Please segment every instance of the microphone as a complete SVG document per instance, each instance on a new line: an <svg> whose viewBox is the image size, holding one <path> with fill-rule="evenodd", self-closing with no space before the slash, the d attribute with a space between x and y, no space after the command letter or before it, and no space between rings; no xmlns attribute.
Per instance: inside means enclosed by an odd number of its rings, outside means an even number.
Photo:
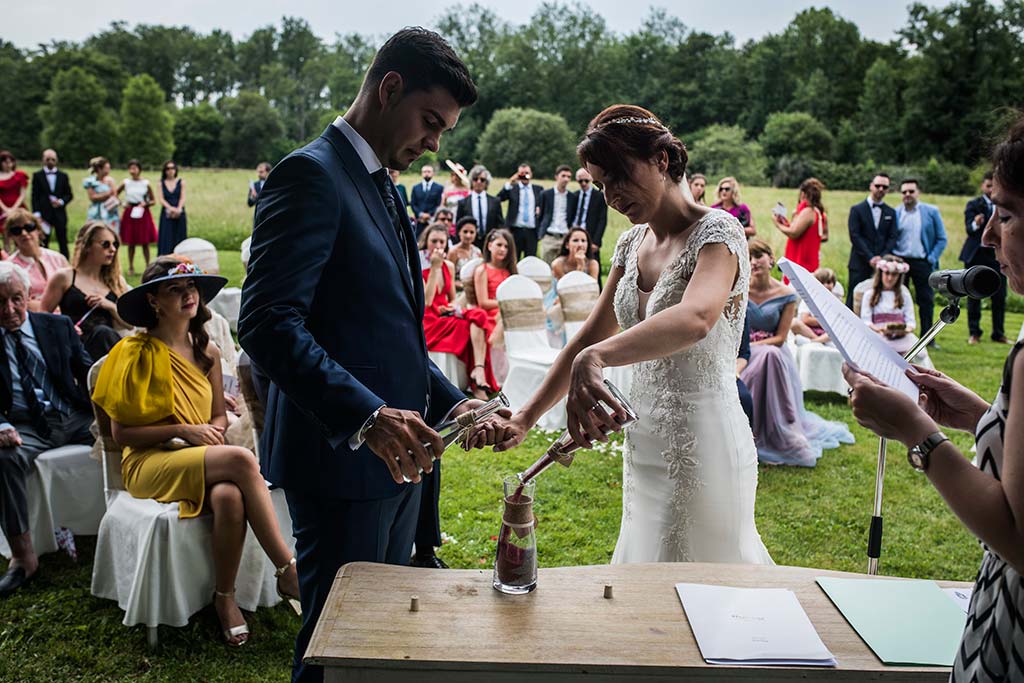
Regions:
<svg viewBox="0 0 1024 683"><path fill-rule="evenodd" d="M997 292L1001 284L1000 276L994 269L980 265L962 269L941 270L931 273L928 279L929 286L948 297L955 298L968 297L976 299L982 299L990 297Z"/></svg>

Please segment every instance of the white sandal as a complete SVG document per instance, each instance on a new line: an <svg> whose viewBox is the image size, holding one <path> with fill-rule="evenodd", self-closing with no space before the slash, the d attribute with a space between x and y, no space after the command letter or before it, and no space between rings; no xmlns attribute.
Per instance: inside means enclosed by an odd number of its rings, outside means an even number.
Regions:
<svg viewBox="0 0 1024 683"><path fill-rule="evenodd" d="M296 559L293 555L285 565L276 568L274 573L276 580L275 588L277 593L280 598L288 603L298 616L302 616L302 611L301 604L297 596L290 595L282 591L280 579L289 569L296 565Z"/></svg>
<svg viewBox="0 0 1024 683"><path fill-rule="evenodd" d="M247 623L236 626L227 628L222 630L222 634L225 642L228 646L235 647L240 647L247 643L250 632ZM214 596L229 599L233 599L235 595L235 590L228 592L223 592L214 590ZM240 641L235 642L234 639L244 635L246 637Z"/></svg>

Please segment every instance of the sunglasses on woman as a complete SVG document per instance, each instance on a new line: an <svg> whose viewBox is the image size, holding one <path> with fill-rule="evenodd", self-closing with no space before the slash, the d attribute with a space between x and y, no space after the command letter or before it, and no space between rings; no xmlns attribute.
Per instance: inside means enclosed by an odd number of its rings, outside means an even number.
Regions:
<svg viewBox="0 0 1024 683"><path fill-rule="evenodd" d="M117 240L112 241L110 240L103 240L97 243L105 250L109 249L112 245L115 250L119 248L120 244Z"/></svg>
<svg viewBox="0 0 1024 683"><path fill-rule="evenodd" d="M33 223L34 224L29 224L9 227L8 231L11 236L20 236L23 232L27 233L31 233L37 229L37 225Z"/></svg>

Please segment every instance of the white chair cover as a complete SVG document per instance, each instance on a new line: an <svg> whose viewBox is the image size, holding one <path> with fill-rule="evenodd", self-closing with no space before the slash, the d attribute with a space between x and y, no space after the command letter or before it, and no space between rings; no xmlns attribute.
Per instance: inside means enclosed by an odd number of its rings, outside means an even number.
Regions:
<svg viewBox="0 0 1024 683"><path fill-rule="evenodd" d="M451 353L436 351L428 351L428 356L450 382L458 388L465 390L468 386L468 376L466 366L458 357Z"/></svg>
<svg viewBox="0 0 1024 683"><path fill-rule="evenodd" d="M251 245L252 237L248 236L240 245L240 256L244 269L247 270L251 254Z"/></svg>
<svg viewBox="0 0 1024 683"><path fill-rule="evenodd" d="M873 278L870 278L857 284L853 290L853 311L859 318L862 299L867 290L871 288L873 283Z"/></svg>
<svg viewBox="0 0 1024 683"><path fill-rule="evenodd" d="M216 247L210 242L200 238L193 237L183 240L174 247L173 253L189 258L194 264L208 273L219 274L219 262Z"/></svg>
<svg viewBox="0 0 1024 683"><path fill-rule="evenodd" d="M564 320L564 326L566 342L572 339L579 331L596 304L600 294L599 286L596 280L586 273L579 271L573 271L563 276L557 283L557 290L561 305L561 309Z"/></svg>
<svg viewBox="0 0 1024 683"><path fill-rule="evenodd" d="M467 304L476 308L476 302L475 287L473 278L476 268L483 263L483 259L478 257L471 260L464 264L460 272L460 279L463 284L463 290L467 300Z"/></svg>
<svg viewBox="0 0 1024 683"><path fill-rule="evenodd" d="M96 535L105 510L101 463L91 457L91 447L86 445L69 445L41 453L37 458L33 470L26 479L29 525L29 529L36 553L40 555L58 550L54 531L57 527L65 527L77 535ZM7 540L0 531L0 555L9 558L12 554Z"/></svg>
<svg viewBox="0 0 1024 683"><path fill-rule="evenodd" d="M220 315L227 320L231 330L237 332L238 321L240 309L241 293L241 289L237 287L224 287L207 305L210 310Z"/></svg>
<svg viewBox="0 0 1024 683"><path fill-rule="evenodd" d="M211 548L212 516L208 514L185 520L178 519L178 503L162 503L149 499L136 499L123 489L121 474L121 453L111 439L103 437L103 480L106 491L107 509L99 526L92 578L91 591L94 596L114 600L125 613L123 623L127 626L142 624L150 628L150 642L155 645L155 630L158 625L186 626L190 616L211 602L214 588L214 574ZM251 611L260 606L271 606L278 603L273 566L260 547L251 529L247 529L236 585L236 600L243 610ZM283 493L275 490L271 497L279 520L289 520ZM88 378L91 392L103 358L94 365ZM291 545L291 530L289 522L282 532Z"/></svg>
<svg viewBox="0 0 1024 683"><path fill-rule="evenodd" d="M548 263L535 256L525 256L517 265L518 274L528 278L532 280L539 285L543 294L546 294L552 288L552 272Z"/></svg>
<svg viewBox="0 0 1024 683"><path fill-rule="evenodd" d="M522 275L512 275L499 286L496 293L504 326L505 346L508 363L508 374L503 385L503 390L510 402L513 410L520 408L538 388L560 352L548 345L541 289L537 283ZM566 425L563 399L538 420L537 426L549 430L562 430Z"/></svg>
<svg viewBox="0 0 1024 683"><path fill-rule="evenodd" d="M845 396L849 387L842 375L842 365L844 361L840 352L832 346L810 341L796 345L795 360L798 370L803 391L811 390L836 393Z"/></svg>

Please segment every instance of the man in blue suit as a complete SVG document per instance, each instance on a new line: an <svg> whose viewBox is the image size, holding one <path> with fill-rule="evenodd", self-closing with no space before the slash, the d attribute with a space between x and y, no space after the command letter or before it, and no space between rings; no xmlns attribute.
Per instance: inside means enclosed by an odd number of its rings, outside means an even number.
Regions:
<svg viewBox="0 0 1024 683"><path fill-rule="evenodd" d="M916 179L908 178L901 181L900 188L903 203L897 210L898 235L896 247L893 253L903 258L910 266L909 276L915 291L915 300L919 308L920 331L923 335L933 324L934 293L928 282L929 275L939 268L939 259L947 243L947 239L941 215L937 207L920 201L920 184ZM933 341L929 346L936 346Z"/></svg>
<svg viewBox="0 0 1024 683"><path fill-rule="evenodd" d="M422 323L424 300L416 241L387 168L405 169L426 150L437 150L441 134L456 125L461 109L476 101L477 90L464 64L440 36L419 27L396 32L378 51L353 104L320 137L287 156L274 168L259 198L239 323L239 339L250 358L271 380L261 449L268 454L267 478L285 491L296 539L303 622L297 638L292 681L322 681L323 669L302 662L306 648L338 569L352 560L408 564L421 496L419 469L432 471L431 451L439 455L444 446L430 425L475 407L428 359Z"/></svg>
<svg viewBox="0 0 1024 683"><path fill-rule="evenodd" d="M884 255L892 253L896 245L897 237L897 226L896 211L884 202L885 196L890 187L891 181L887 174L879 173L874 176L869 187L869 194L866 200L851 207L848 220L848 225L851 247L848 263L849 278L846 293L846 303L848 307L853 308L853 295L855 286L865 280L873 277L876 263Z"/></svg>
<svg viewBox="0 0 1024 683"><path fill-rule="evenodd" d="M1001 273L992 248L983 246L981 240L984 229L994 212L995 206L991 198L993 187L993 175L991 171L985 173L981 185L981 195L969 201L966 205L964 215L967 235L960 254L960 259L966 267L981 265L990 267L1000 274L1001 285L998 291L991 297L992 323L991 339L998 343L1010 343L1005 334L1004 325L1007 284L1005 276ZM979 344L982 336L981 323L981 301L973 298L967 298L969 338L968 344Z"/></svg>
<svg viewBox="0 0 1024 683"><path fill-rule="evenodd" d="M415 218L418 224L425 227L430 221L436 210L440 206L443 194L443 185L433 179L434 169L429 163L421 168L422 181L412 188L411 207Z"/></svg>

